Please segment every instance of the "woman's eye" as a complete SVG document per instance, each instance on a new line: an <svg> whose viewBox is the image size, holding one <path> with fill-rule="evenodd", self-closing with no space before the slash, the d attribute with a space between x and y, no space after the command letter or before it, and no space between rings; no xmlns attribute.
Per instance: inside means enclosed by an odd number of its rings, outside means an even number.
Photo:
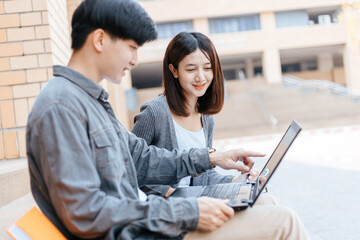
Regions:
<svg viewBox="0 0 360 240"><path fill-rule="evenodd" d="M195 69L188 69L185 71L191 72L195 71Z"/></svg>
<svg viewBox="0 0 360 240"><path fill-rule="evenodd" d="M208 70L212 70L212 68L210 67L208 67L204 69Z"/></svg>

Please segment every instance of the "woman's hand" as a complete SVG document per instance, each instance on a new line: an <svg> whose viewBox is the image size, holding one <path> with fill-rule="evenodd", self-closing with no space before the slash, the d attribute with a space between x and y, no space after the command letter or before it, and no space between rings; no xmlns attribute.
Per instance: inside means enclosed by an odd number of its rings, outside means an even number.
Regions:
<svg viewBox="0 0 360 240"><path fill-rule="evenodd" d="M231 182L232 183L246 182L247 180L254 181L256 180L259 175L259 170L255 169L251 169L250 172L242 174L238 174L240 175L234 177Z"/></svg>
<svg viewBox="0 0 360 240"><path fill-rule="evenodd" d="M175 189L170 187L167 191L164 196L164 198L168 198L175 190Z"/></svg>

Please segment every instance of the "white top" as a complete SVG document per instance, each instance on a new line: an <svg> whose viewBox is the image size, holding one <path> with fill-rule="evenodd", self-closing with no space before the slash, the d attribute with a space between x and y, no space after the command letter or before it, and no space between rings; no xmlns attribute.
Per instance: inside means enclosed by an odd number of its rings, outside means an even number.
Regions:
<svg viewBox="0 0 360 240"><path fill-rule="evenodd" d="M203 129L203 127L200 131L196 132L193 132L186 129L182 127L177 123L173 120L174 124L177 141L179 150L184 151L184 150L188 151L192 148L202 148L206 147L206 143L205 136ZM190 182L191 176L187 176L187 177L182 178L178 185L180 187L189 186Z"/></svg>
<svg viewBox="0 0 360 240"><path fill-rule="evenodd" d="M147 199L147 195L139 188L138 187L139 200L144 201L148 200Z"/></svg>

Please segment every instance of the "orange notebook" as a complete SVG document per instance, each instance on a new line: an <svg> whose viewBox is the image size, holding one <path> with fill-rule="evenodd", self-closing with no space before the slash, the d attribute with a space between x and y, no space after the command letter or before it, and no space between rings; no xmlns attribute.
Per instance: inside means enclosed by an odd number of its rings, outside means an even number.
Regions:
<svg viewBox="0 0 360 240"><path fill-rule="evenodd" d="M16 240L67 240L62 234L52 223L44 214L35 207L30 210L23 216L7 229L7 233Z"/></svg>

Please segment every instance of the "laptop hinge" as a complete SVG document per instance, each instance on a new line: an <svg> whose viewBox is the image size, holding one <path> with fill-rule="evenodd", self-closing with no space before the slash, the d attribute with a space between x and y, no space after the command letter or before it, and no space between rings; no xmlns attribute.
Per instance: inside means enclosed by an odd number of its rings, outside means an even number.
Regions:
<svg viewBox="0 0 360 240"><path fill-rule="evenodd" d="M259 189L258 189L260 178L259 176L255 182L255 184L251 187L255 189L251 191L251 197L250 195L249 199L252 203L255 199L258 193Z"/></svg>

